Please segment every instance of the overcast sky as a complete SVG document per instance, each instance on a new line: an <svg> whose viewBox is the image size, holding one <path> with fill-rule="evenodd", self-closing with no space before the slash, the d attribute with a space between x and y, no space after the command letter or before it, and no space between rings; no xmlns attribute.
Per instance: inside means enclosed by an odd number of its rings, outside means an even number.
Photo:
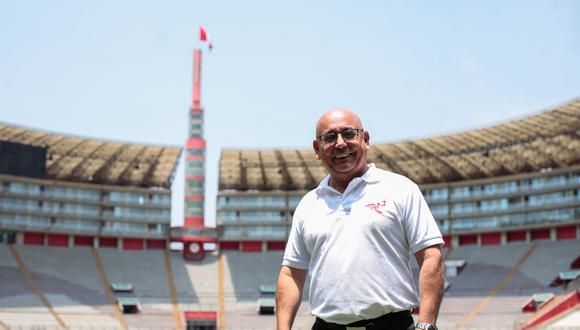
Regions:
<svg viewBox="0 0 580 330"><path fill-rule="evenodd" d="M192 75L192 49L199 47L197 27L205 25L215 48L203 54L202 103L206 112L205 136L207 143L206 223L214 224L220 151L225 148L309 148L317 117L328 108L347 107L359 113L373 143L424 137L482 127L545 110L580 96L580 1L285 1L187 1L10 1L0 5L0 121L62 133L140 143L183 145L187 137L187 115L191 101ZM183 215L183 172L180 168L175 179L172 224L181 224Z"/></svg>

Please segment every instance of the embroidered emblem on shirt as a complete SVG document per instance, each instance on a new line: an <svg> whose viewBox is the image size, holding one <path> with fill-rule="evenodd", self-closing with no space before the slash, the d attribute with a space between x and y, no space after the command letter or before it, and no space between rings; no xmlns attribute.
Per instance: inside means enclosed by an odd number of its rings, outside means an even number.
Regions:
<svg viewBox="0 0 580 330"><path fill-rule="evenodd" d="M365 205L365 206L379 214L383 215L385 211L386 206L386 202L384 199L383 201L376 203L372 203Z"/></svg>

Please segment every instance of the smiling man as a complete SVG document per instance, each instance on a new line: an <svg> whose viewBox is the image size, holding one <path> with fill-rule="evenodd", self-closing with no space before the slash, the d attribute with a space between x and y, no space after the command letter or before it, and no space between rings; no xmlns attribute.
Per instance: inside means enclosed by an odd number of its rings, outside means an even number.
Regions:
<svg viewBox="0 0 580 330"><path fill-rule="evenodd" d="M308 271L312 274L309 294L311 313L317 317L312 329L380 329L405 330L414 328L436 330L435 325L443 291L443 269L440 247L443 243L441 234L417 185L405 177L376 168L373 164L367 164L370 136L355 113L341 108L324 113L317 122L313 147L317 157L330 173L317 188L305 195L296 210L278 281L276 301L278 330L290 329L301 301L303 287ZM420 267L418 295L413 279L410 263L413 253ZM419 321L415 326L410 310L420 305Z"/></svg>

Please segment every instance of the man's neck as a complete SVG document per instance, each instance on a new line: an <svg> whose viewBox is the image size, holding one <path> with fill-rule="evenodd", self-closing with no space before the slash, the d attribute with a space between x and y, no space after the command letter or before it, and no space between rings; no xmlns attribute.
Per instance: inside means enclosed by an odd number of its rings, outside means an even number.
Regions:
<svg viewBox="0 0 580 330"><path fill-rule="evenodd" d="M329 180L328 185L336 190L340 193L343 194L346 189L352 180L358 177L360 177L364 175L368 169L368 164L361 173L357 173L356 175L352 176L345 177L343 178L335 176L331 176Z"/></svg>
<svg viewBox="0 0 580 330"><path fill-rule="evenodd" d="M329 180L329 181L328 185L336 190L340 193L343 194L346 189L350 181L346 182L340 181L331 177Z"/></svg>

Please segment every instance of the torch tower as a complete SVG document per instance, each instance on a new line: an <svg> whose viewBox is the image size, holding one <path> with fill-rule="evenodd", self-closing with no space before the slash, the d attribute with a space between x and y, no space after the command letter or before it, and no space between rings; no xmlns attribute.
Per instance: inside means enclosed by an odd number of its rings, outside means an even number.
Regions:
<svg viewBox="0 0 580 330"><path fill-rule="evenodd" d="M203 135L204 118L203 117L203 109L201 105L201 66L202 54L201 49L195 49L193 55L193 98L188 120L188 138L186 144L185 175L185 211L184 228L204 228L204 207L205 185L205 166L206 144Z"/></svg>
<svg viewBox="0 0 580 330"><path fill-rule="evenodd" d="M188 115L188 137L185 148L186 152L185 161L185 189L184 220L183 227L172 229L171 237L173 242L183 242L183 258L190 260L200 260L204 258L205 252L205 243L215 243L217 239L217 233L215 229L205 227L204 215L205 183L206 144L203 137L204 117L204 112L201 102L201 75L202 49L195 49L193 53L193 82L192 105ZM200 27L200 41L207 42L207 36L204 29Z"/></svg>

